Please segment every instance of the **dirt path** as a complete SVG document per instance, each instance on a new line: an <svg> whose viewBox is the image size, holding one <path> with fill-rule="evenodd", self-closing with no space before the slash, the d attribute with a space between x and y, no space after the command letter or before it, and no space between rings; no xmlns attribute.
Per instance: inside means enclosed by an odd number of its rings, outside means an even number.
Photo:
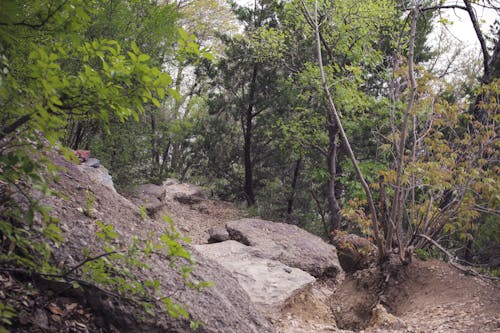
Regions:
<svg viewBox="0 0 500 333"><path fill-rule="evenodd" d="M204 200L200 203L189 205L183 204L173 200L168 202L164 208L155 216L159 218L163 215L169 216L173 221L177 229L185 236L189 237L193 244L206 244L209 237L208 231L211 227L218 226L225 226L226 222L239 219L243 217L242 212L236 208L230 203L211 200Z"/></svg>
<svg viewBox="0 0 500 333"><path fill-rule="evenodd" d="M430 332L439 333L468 332L472 333L479 332L500 332L500 288L491 283L463 273L445 263L436 260L422 261L416 259L400 281L395 281L389 289L388 294L389 304L393 313L402 319L408 326L408 332Z"/></svg>
<svg viewBox="0 0 500 333"><path fill-rule="evenodd" d="M407 333L441 333L476 332L487 333L500 332L500 288L475 277L463 273L445 263L436 260L422 261L416 259L396 280L391 280L386 292L384 305L390 313L376 326L356 331L368 333L396 332ZM340 287L329 281L316 281L312 286L289 301L288 305L284 307L279 318L274 324L278 333L305 333L354 332L347 327L343 330L337 327L332 307L335 302L348 302L355 297L355 290L348 290L360 284L347 277ZM209 228L216 226L224 226L229 221L242 218L244 214L231 204L219 201L205 200L195 204L188 205L172 200L167 203L157 216L168 215L182 234L191 238L193 244L207 244ZM334 294L338 290L343 289L341 293ZM372 313L367 313L368 319ZM341 300L338 295L343 295Z"/></svg>
<svg viewBox="0 0 500 333"><path fill-rule="evenodd" d="M414 260L411 266L398 279L391 282L386 294L386 307L391 314L395 315L398 319L396 324L381 323L378 327L371 327L356 332L373 333L392 332L432 333L485 332L500 332L500 288L478 278L467 275L445 263L435 260L424 261ZM336 285L328 281L317 281L308 289L295 297L284 308L275 326L279 333L300 333L355 332L350 330L337 328L335 318L331 309L332 300L335 296ZM194 244L202 244L207 242L209 229L214 226L224 226L227 221L241 218L243 213L229 203L206 200L194 205L187 205L171 201L160 213L170 216L179 230L185 235L191 238Z"/></svg>

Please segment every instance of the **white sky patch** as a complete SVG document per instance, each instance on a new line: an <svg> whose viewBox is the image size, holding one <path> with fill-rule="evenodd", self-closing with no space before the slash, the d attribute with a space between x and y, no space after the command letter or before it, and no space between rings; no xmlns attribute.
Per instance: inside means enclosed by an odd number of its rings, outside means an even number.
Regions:
<svg viewBox="0 0 500 333"><path fill-rule="evenodd" d="M443 9L441 12L441 18L445 18L453 24L447 24L445 28L451 37L453 39L460 43L465 47L471 50L480 49L479 43L468 13L464 10L460 9ZM496 19L500 19L500 15L497 11L479 6L473 5L480 23L483 34L489 34L491 25L493 24ZM432 38L437 38L439 30L437 25ZM450 4L456 3L454 1ZM460 5L464 4L458 3Z"/></svg>
<svg viewBox="0 0 500 333"><path fill-rule="evenodd" d="M449 82L458 82L467 80L472 75L480 76L482 72L482 55L480 45L478 39L467 11L460 9L442 9L436 18L433 31L430 35L427 43L433 49L437 51L437 57L429 61L425 66L436 74L440 75ZM499 13L493 9L485 8L481 6L473 5L483 36L491 35L490 28L495 21L500 19ZM455 0L453 1L446 1L444 5L455 5L464 6L462 1ZM444 20L449 23L440 23Z"/></svg>

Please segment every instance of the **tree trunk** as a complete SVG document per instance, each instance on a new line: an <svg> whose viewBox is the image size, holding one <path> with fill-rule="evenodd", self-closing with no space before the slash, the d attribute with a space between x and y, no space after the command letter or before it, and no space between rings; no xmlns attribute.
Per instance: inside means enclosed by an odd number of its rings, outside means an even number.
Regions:
<svg viewBox="0 0 500 333"><path fill-rule="evenodd" d="M151 112L151 123L150 121L151 127L151 161L152 163L150 171L150 175L153 179L155 176L159 176L160 170L160 155L158 147L158 143L156 139L156 133L157 129L155 116Z"/></svg>
<svg viewBox="0 0 500 333"><path fill-rule="evenodd" d="M340 207L339 203L337 199L337 174L338 142L338 127L333 125L334 120L329 117L327 117L329 125L328 127L329 135L329 148L326 160L329 174L328 187L328 194L327 192L329 206L330 216L330 232L336 232L340 227Z"/></svg>
<svg viewBox="0 0 500 333"><path fill-rule="evenodd" d="M317 1L315 3L315 14L313 19L308 10L303 0L302 3L307 20L311 25L315 32L316 46L316 50L320 72L323 91L327 101L329 116L337 127L340 135L340 138L346 150L354 168L359 181L361 184L367 197L368 203L370 210L372 225L374 236L377 246L379 258L381 259L385 257L385 252L383 236L380 234L379 230L377 214L371 191L362 173L349 141L345 132L338 112L332 97L330 93L323 64L321 44L321 39L319 27Z"/></svg>
<svg viewBox="0 0 500 333"><path fill-rule="evenodd" d="M293 213L293 207L296 190L298 180L299 176L302 159L303 158L298 158L295 164L291 187L291 193L287 201L287 215L291 216L290 215Z"/></svg>
<svg viewBox="0 0 500 333"><path fill-rule="evenodd" d="M403 239L403 215L405 203L405 191L402 180L403 176L405 156L406 138L408 130L409 118L413 107L417 85L414 75L414 53L416 33L418 15L419 11L417 7L414 7L410 14L411 21L409 47L408 62L408 73L410 84L410 88L407 106L404 115L398 145L396 164L396 179L394 187L394 195L390 217L390 223L394 223L395 227L396 237L399 244L399 254L402 261L405 261L405 255Z"/></svg>
<svg viewBox="0 0 500 333"><path fill-rule="evenodd" d="M244 187L244 191L246 198L248 207L255 205L255 198L253 182L253 172L252 149L253 121L254 115L255 97L256 85L258 70L258 65L254 63L251 82L250 83L247 108L245 111L244 115L241 119L244 138L244 166L245 172Z"/></svg>

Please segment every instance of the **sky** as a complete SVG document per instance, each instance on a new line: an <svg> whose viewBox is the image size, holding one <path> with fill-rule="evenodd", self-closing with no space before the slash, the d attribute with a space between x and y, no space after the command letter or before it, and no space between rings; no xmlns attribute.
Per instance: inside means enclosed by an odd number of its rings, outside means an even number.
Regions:
<svg viewBox="0 0 500 333"><path fill-rule="evenodd" d="M469 16L466 11L458 9L456 10L450 9L442 10L442 16L454 23L447 27L447 31L453 39L463 42L467 48L474 48L479 49L479 44ZM481 25L481 30L486 33L489 32L490 26L496 19L500 19L500 13L492 9L488 9L478 6L474 6L479 21ZM448 3L457 3L455 1ZM500 3L498 3L499 7Z"/></svg>

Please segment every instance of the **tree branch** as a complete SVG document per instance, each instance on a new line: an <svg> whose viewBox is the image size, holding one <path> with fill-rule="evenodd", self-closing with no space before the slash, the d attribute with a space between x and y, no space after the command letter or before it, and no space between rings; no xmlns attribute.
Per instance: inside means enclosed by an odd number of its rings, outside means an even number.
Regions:
<svg viewBox="0 0 500 333"><path fill-rule="evenodd" d="M479 23L472 7L470 0L463 0L466 7L466 11L468 12L476 34L480 44L483 55L483 65L484 71L483 78L487 78L490 77L490 65L489 67L490 57L487 47L486 42L482 33L480 29Z"/></svg>
<svg viewBox="0 0 500 333"><path fill-rule="evenodd" d="M466 268L457 263L456 260L457 258L454 256L437 242L431 238L426 235L422 234L418 234L417 236L425 239L432 244L441 251L448 257L450 265L463 272L469 274L476 276L484 280L485 279L496 281L500 281L500 278L488 276L483 274L481 274L475 270L471 268Z"/></svg>
<svg viewBox="0 0 500 333"><path fill-rule="evenodd" d="M15 121L11 124L5 127L0 129L0 141L4 139L7 135L13 132L19 127L26 123L27 122L31 119L31 115L27 114L22 116Z"/></svg>
<svg viewBox="0 0 500 333"><path fill-rule="evenodd" d="M419 9L421 12L437 10L444 9L459 9L467 11L467 8L463 6L457 5L437 5L439 6L434 6L422 8Z"/></svg>
<svg viewBox="0 0 500 333"><path fill-rule="evenodd" d="M65 0L59 4L53 11L49 11L47 15L40 23L36 24L34 24L28 23L24 21L20 22L10 23L0 22L0 26L7 26L11 25L16 26L23 26L34 29L38 29L42 28L45 24L47 24L50 19L67 4L69 0Z"/></svg>
<svg viewBox="0 0 500 333"><path fill-rule="evenodd" d="M117 251L113 251L111 252L107 252L94 257L87 258L75 266L73 267L63 274L63 277L69 276L68 275L84 265L88 262L94 261L107 256L118 253Z"/></svg>

